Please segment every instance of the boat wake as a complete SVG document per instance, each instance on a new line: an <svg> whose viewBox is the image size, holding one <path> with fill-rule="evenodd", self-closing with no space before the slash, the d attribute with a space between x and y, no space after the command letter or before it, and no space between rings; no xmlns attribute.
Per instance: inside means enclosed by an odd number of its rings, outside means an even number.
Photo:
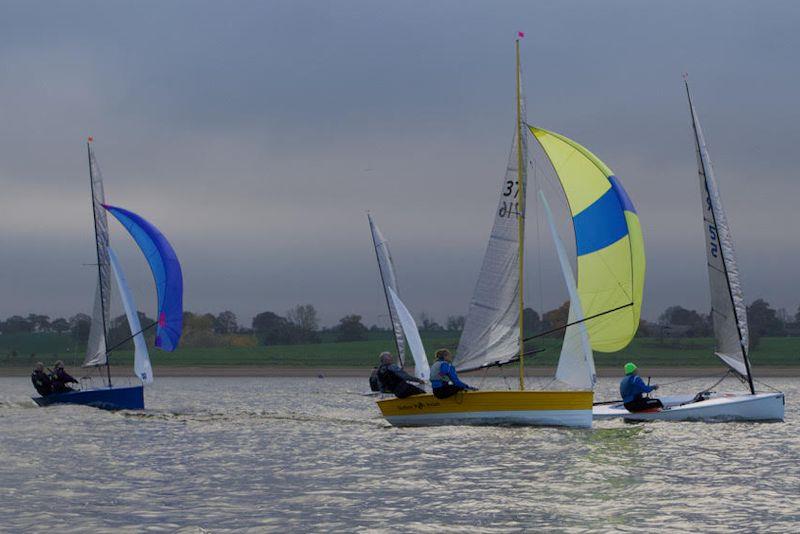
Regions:
<svg viewBox="0 0 800 534"><path fill-rule="evenodd" d="M387 426L383 419L376 416L371 419L356 419L344 417L340 415L317 415L304 413L284 412L261 410L249 410L224 412L202 411L161 411L157 410L135 411L123 411L115 412L122 417L132 419L174 421L191 423L198 422L204 423L211 422L233 422L240 423L244 421L280 421L314 423L330 423L340 425L366 426L382 428Z"/></svg>
<svg viewBox="0 0 800 534"><path fill-rule="evenodd" d="M33 408L37 408L37 405L30 399L23 401L22 400L16 401L7 401L0 400L0 410L5 409L17 409L21 408L26 409Z"/></svg>

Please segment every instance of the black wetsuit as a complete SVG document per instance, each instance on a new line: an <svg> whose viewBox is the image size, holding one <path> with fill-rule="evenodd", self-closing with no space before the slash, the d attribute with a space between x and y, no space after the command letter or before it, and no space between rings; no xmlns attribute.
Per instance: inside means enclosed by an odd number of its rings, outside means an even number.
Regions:
<svg viewBox="0 0 800 534"><path fill-rule="evenodd" d="M73 383L77 383L79 382L70 375L62 368L57 368L55 371L55 375L52 381L52 386L53 392L58 393L69 392L74 390L66 384Z"/></svg>
<svg viewBox="0 0 800 534"><path fill-rule="evenodd" d="M31 375L31 380L37 392L43 397L53 393L51 377L43 371L34 370Z"/></svg>
<svg viewBox="0 0 800 534"><path fill-rule="evenodd" d="M631 413L644 411L656 408L663 408L663 404L658 398L639 397L633 401L624 403L625 408Z"/></svg>
<svg viewBox="0 0 800 534"><path fill-rule="evenodd" d="M380 381L378 377L378 367L375 368L374 367L370 376L369 381L371 391L376 392L381 392L381 385Z"/></svg>
<svg viewBox="0 0 800 534"><path fill-rule="evenodd" d="M424 394L425 391L408 382L417 380L394 364L390 365L383 364L378 368L377 375L382 387L382 391L393 393L397 398L405 398L413 395Z"/></svg>

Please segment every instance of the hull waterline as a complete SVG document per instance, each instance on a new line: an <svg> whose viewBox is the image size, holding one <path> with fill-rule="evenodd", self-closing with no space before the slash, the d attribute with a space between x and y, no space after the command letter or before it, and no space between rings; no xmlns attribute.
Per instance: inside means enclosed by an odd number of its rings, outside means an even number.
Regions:
<svg viewBox="0 0 800 534"><path fill-rule="evenodd" d="M480 391L476 392L461 392L447 399L438 399L431 394L417 395L403 399L392 398L376 401L386 421L395 426L479 425L561 426L590 428L592 423L592 411L593 391Z"/></svg>
<svg viewBox="0 0 800 534"><path fill-rule="evenodd" d="M58 404L71 404L84 405L109 410L144 410L143 385L136 386L115 388L102 388L54 394L43 397L34 397L33 400L40 406L46 406Z"/></svg>
<svg viewBox="0 0 800 534"><path fill-rule="evenodd" d="M784 421L785 398L783 393L758 393L754 395L741 393L718 393L705 400L692 402L694 395L660 397L666 408L660 410L632 413L627 411L622 404L615 404L596 406L593 410L593 417L598 420L607 419L622 418L629 421Z"/></svg>

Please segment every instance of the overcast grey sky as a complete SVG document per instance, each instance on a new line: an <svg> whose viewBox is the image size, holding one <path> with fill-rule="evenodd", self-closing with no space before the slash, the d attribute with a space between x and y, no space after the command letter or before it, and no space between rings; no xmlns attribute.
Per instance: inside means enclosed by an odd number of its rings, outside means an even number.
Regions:
<svg viewBox="0 0 800 534"><path fill-rule="evenodd" d="M64 315L90 310L96 276L89 264L94 255L84 138L93 134L109 202L137 211L165 231L181 258L185 277L185 307L194 311L234 310L246 323L259 310L282 312L297 303L313 303L329 325L346 313L359 313L372 323L386 310L365 215L369 208L391 244L404 301L417 314L425 310L439 320L466 311L486 243L513 130L514 112L514 35L522 30L529 121L572 137L592 150L617 173L639 210L649 259L643 316L653 319L670 303L706 310L709 306L695 158L680 73L688 71L736 243L747 302L762 297L793 312L800 303L796 275L800 261L798 165L800 2L713 1L519 2L423 1L49 2L1 0L0 17L0 317L31 312ZM567 298L552 251L530 229L527 298L535 308L554 306ZM154 314L150 273L134 244L113 220L112 237L143 311Z"/></svg>

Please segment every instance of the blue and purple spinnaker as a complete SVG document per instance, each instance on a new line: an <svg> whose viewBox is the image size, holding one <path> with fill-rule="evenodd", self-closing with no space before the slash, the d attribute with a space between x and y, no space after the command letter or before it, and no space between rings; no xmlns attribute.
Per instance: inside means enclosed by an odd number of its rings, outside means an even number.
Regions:
<svg viewBox="0 0 800 534"><path fill-rule="evenodd" d="M176 350L182 331L183 314L182 303L183 284L181 267L174 250L163 234L153 225L135 213L119 207L104 205L106 209L125 227L139 246L150 266L156 286L158 299L157 327L155 346L167 351Z"/></svg>

